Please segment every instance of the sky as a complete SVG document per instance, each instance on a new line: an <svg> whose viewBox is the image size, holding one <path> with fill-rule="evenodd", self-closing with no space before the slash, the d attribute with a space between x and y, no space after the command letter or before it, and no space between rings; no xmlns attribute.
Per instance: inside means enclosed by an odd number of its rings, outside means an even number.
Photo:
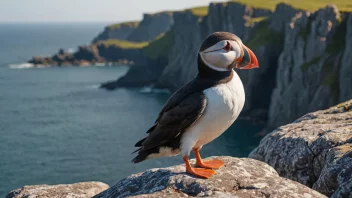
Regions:
<svg viewBox="0 0 352 198"><path fill-rule="evenodd" d="M167 10L178 10L191 7L207 5L211 2L221 2L226 0L0 0L0 23L23 22L99 22L122 21L140 20L144 13L152 13Z"/></svg>

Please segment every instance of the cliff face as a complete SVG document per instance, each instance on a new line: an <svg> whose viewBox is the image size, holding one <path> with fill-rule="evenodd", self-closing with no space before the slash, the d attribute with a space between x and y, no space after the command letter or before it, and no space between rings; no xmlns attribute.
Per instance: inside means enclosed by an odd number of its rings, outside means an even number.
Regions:
<svg viewBox="0 0 352 198"><path fill-rule="evenodd" d="M170 30L170 29L173 24L173 16L172 12L160 12L162 13L150 14L144 14L143 20L141 21L139 25L126 39L127 40L139 42L142 41L147 41L152 40L157 37L157 36Z"/></svg>
<svg viewBox="0 0 352 198"><path fill-rule="evenodd" d="M276 86L273 92L269 112L269 127L275 127L292 121L307 112L325 108L335 104L340 101L340 89L351 90L351 83L341 81L349 81L339 77L341 71L341 66L350 68L349 63L346 66L342 59L345 46L346 16L342 16L335 6L328 6L314 13L306 12L299 12L293 17L291 22L285 25L285 40L283 50L278 59L278 66L276 78ZM352 97L352 95L344 93L348 98ZM352 56L348 55L345 58Z"/></svg>
<svg viewBox="0 0 352 198"><path fill-rule="evenodd" d="M126 22L118 24L111 25L106 27L103 32L99 34L95 39L94 37L93 43L104 40L113 39L125 40L130 36L133 31L135 31L139 24L139 22L135 21L131 22Z"/></svg>

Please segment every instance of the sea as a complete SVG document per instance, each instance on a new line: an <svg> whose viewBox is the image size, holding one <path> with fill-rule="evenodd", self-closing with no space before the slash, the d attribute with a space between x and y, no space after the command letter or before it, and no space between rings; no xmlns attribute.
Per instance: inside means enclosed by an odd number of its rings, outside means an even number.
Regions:
<svg viewBox="0 0 352 198"><path fill-rule="evenodd" d="M39 24L17 24L0 24L0 197L4 197L10 191L25 185L48 184L66 184L87 181L100 181L112 185L128 175L154 168L165 167L182 163L182 158L178 156L166 158L151 159L138 164L132 164L134 145L137 141L146 136L146 131L153 123L163 105L170 95L169 91L144 88L122 88L112 91L99 89L100 84L109 80L114 80L122 76L128 71L128 67L123 65L109 66L73 67L57 67L35 68L25 62L35 55L47 56L56 53L60 48L70 51L75 51L78 45L89 44L93 38L103 29L106 23L69 23ZM258 144L261 137L255 135L264 127L244 120L238 120L221 136L214 141L204 146L201 152L203 157L219 155L241 157L246 157Z"/></svg>

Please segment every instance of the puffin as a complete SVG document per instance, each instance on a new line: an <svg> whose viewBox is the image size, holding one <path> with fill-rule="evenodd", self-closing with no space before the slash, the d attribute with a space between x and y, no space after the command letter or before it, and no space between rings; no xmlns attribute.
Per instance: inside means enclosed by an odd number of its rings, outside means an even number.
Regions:
<svg viewBox="0 0 352 198"><path fill-rule="evenodd" d="M186 168L186 172L196 177L208 179L216 172L212 169L217 169L223 166L224 162L218 159L214 159L205 161L201 158L200 153L201 148L218 137L233 124L241 112L245 102L245 94L243 85L238 75L233 68L242 69L248 69L259 68L258 60L253 52L246 46L242 43L241 39L234 34L227 32L214 32L207 37L202 43L198 52L198 73L195 78L175 92L167 101L162 108L154 124L147 132L147 136L136 143L134 147L140 147L134 152L138 154L131 162L138 163L148 159L165 156L173 156L181 154ZM192 167L189 161L189 157L192 150L195 154L196 160L196 167Z"/></svg>

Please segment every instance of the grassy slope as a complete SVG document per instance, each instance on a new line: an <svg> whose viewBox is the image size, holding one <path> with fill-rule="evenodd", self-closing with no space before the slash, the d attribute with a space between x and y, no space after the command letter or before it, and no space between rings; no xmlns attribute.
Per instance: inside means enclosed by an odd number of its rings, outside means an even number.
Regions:
<svg viewBox="0 0 352 198"><path fill-rule="evenodd" d="M155 59L159 57L166 57L169 49L170 49L173 44L173 35L171 31L169 31L169 32L161 34L151 41L141 42L135 42L123 40L112 39L101 41L95 44L99 45L102 44L106 46L115 46L124 49L140 49L144 50L142 51L147 57L151 59Z"/></svg>
<svg viewBox="0 0 352 198"><path fill-rule="evenodd" d="M328 4L334 4L338 7L340 11L347 11L351 12L352 10L352 1L350 0L231 0L233 1L245 4L253 7L260 8L265 8L267 9L274 10L277 4L281 2L288 4L296 8L313 11L326 6Z"/></svg>
<svg viewBox="0 0 352 198"><path fill-rule="evenodd" d="M173 33L170 31L169 32L161 34L155 39L147 46L143 49L143 54L147 57L154 60L160 57L167 57L169 50L172 46L174 41Z"/></svg>

